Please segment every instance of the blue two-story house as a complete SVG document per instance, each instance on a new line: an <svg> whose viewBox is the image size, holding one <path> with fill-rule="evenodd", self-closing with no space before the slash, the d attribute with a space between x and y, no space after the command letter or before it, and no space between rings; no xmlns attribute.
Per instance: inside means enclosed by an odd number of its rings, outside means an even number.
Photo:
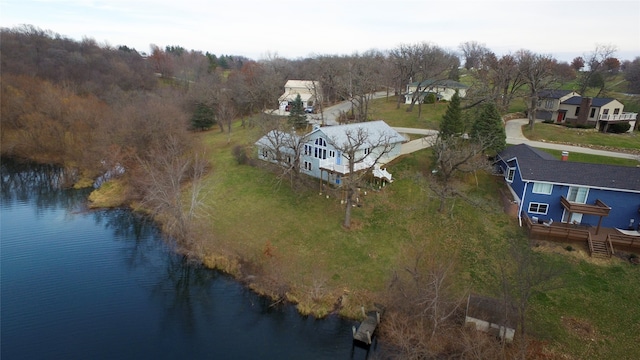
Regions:
<svg viewBox="0 0 640 360"><path fill-rule="evenodd" d="M291 163L297 156L299 163L300 172L312 177L319 178L333 185L341 185L343 177L352 172L371 171L373 176L390 182L392 178L390 173L379 166L389 162L400 154L402 144L407 140L382 120L368 122L322 127L315 125L312 131L302 136L273 131L264 136L255 143L258 149L258 159L278 163L285 165ZM350 155L356 160L352 160L354 169L350 169L349 155L343 153L343 149L353 149L354 153Z"/></svg>
<svg viewBox="0 0 640 360"><path fill-rule="evenodd" d="M547 222L551 220L577 224L624 229L632 228L637 229L640 222L640 167L632 167L574 162L559 160L547 153L524 144L509 146L496 157L496 164L504 175L505 180L519 207L519 220L522 225L522 216Z"/></svg>

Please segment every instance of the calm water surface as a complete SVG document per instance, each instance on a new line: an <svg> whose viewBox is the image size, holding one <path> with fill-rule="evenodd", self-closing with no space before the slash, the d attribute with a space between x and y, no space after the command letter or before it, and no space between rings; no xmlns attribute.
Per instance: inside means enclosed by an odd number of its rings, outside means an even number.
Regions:
<svg viewBox="0 0 640 360"><path fill-rule="evenodd" d="M126 210L89 211L85 207L87 191L57 189L60 171L49 167L17 169L2 161L0 221L1 265L1 356L3 360L20 359L361 359L373 357L374 351L351 346L351 326L355 323L334 317L321 320L299 316L292 306L270 308L268 301L248 291L227 276L198 266L173 253L152 224Z"/></svg>

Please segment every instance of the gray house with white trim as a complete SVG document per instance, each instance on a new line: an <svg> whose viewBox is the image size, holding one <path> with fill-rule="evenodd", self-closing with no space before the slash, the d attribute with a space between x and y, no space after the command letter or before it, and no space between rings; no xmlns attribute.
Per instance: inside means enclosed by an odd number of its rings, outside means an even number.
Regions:
<svg viewBox="0 0 640 360"><path fill-rule="evenodd" d="M316 125L311 132L298 139L302 147L299 151L300 171L310 176L321 179L335 185L341 185L341 178L350 172L348 157L339 150L349 143L349 137L353 137L358 133L364 134L367 140L356 152L356 157L365 159L356 163L354 170L356 172L371 169L374 176L388 181L392 180L391 174L380 167L400 155L401 145L406 139L382 120L377 121L322 127ZM273 153L282 154L288 150L290 156L294 156L295 151L283 149L276 150L268 134L255 143L258 149L258 158L265 161L277 162ZM388 144L387 153L381 154L384 150L380 143Z"/></svg>

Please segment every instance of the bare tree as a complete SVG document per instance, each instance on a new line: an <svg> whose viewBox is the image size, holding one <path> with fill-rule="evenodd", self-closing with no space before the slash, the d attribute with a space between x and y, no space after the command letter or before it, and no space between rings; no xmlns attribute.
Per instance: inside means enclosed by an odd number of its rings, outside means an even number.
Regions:
<svg viewBox="0 0 640 360"><path fill-rule="evenodd" d="M605 71L607 59L613 57L617 50L616 46L612 45L606 45L598 44L592 52L583 56L584 62L588 67L588 70L583 70L580 74L578 83L580 87L578 92L584 96L587 89L600 81L601 85L600 93L604 87L604 79L594 79L602 74Z"/></svg>
<svg viewBox="0 0 640 360"><path fill-rule="evenodd" d="M383 131L379 132L369 131L365 128L361 127L356 127L351 129L346 130L343 140L333 139L329 139L333 144L335 148L347 161L348 168L343 180L343 186L346 190L346 205L345 216L343 224L344 228L350 228L351 224L351 212L354 205L354 199L361 183L366 174L374 168L384 156L388 155L393 149L393 135Z"/></svg>
<svg viewBox="0 0 640 360"><path fill-rule="evenodd" d="M300 159L303 148L307 141L307 137L298 136L294 130L283 122L273 121L269 121L268 117L265 113L261 122L261 126L266 135L262 138L264 142L262 145L265 152L262 156L279 165L278 167L281 171L279 178L280 180L288 178L292 187L300 175Z"/></svg>
<svg viewBox="0 0 640 360"><path fill-rule="evenodd" d="M416 103L420 104L424 92L431 88L437 87L440 81L447 79L451 68L459 63L457 56L435 45L423 42L403 49L398 54L403 57L399 59L398 64L403 67L402 71L409 75L409 79L403 79L403 81L412 82L417 82L417 87L412 96L411 103L406 112L411 112Z"/></svg>
<svg viewBox="0 0 640 360"><path fill-rule="evenodd" d="M482 59L486 57L491 51L487 48L485 44L482 44L475 41L467 41L469 42L461 43L459 47L465 60L464 66L467 70L474 69L478 69L482 63Z"/></svg>
<svg viewBox="0 0 640 360"><path fill-rule="evenodd" d="M466 298L466 291L457 291L454 280L456 272L455 263L455 255L449 254L442 256L432 251L428 251L422 241L413 242L412 253L413 259L407 259L408 265L401 271L396 271L388 288L388 303L382 330L386 338L394 345L398 347L400 354L399 358L408 359L438 358L446 348L449 353L458 341L458 320L456 316Z"/></svg>
<svg viewBox="0 0 640 360"><path fill-rule="evenodd" d="M518 70L529 90L527 98L527 105L529 125L530 129L533 129L536 118L536 111L538 100L538 93L548 87L555 82L555 73L557 62L551 55L546 55L536 54L527 50L519 50L516 55L518 66Z"/></svg>
<svg viewBox="0 0 640 360"><path fill-rule="evenodd" d="M483 153L490 146L490 142L480 139L472 141L460 136L452 136L446 138L439 136L431 140L431 147L433 151L434 165L431 175L434 181L430 182L429 187L436 194L440 200L439 211L444 212L446 208L446 203L447 199L457 196L464 196L460 190L461 186L457 178L459 174L474 172L480 170L487 169L489 165L487 160Z"/></svg>
<svg viewBox="0 0 640 360"><path fill-rule="evenodd" d="M141 202L142 206L153 214L155 218L160 219L167 234L173 237L182 251L195 256L202 256L201 244L194 238L192 222L196 219L203 205L201 192L202 188L200 180L207 170L207 163L204 154L191 152L189 148L176 137L170 136L164 144L159 148L149 150L153 155L145 158L137 157L144 177L138 177L139 186L144 189L144 194ZM190 182L189 197L185 198L184 186Z"/></svg>
<svg viewBox="0 0 640 360"><path fill-rule="evenodd" d="M531 297L535 294L554 290L563 286L560 275L567 270L561 263L553 262L549 258L532 251L528 242L511 238L509 250L504 262L500 265L501 289L504 298L505 312L510 308L507 304L515 304L518 314L504 314L509 318L517 317L518 329L517 334L520 351L519 356L522 360L527 358L527 314Z"/></svg>

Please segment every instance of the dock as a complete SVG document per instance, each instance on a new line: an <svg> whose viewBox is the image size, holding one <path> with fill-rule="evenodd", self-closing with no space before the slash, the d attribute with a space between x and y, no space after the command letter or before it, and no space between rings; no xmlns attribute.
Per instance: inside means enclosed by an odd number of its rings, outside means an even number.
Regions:
<svg viewBox="0 0 640 360"><path fill-rule="evenodd" d="M364 310L363 306L362 311L365 318L358 327L354 326L352 327L353 337L353 341L358 341L367 345L371 345L373 336L375 332L380 321L383 310L379 307L374 311L369 312L367 315Z"/></svg>

